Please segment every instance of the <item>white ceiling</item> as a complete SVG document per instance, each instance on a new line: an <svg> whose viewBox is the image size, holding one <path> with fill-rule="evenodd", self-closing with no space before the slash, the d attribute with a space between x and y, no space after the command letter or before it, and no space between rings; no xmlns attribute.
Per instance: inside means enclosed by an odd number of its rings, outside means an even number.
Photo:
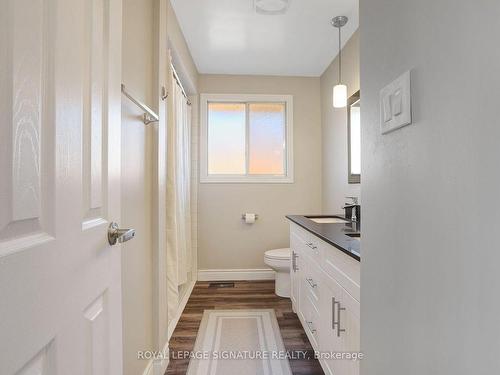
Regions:
<svg viewBox="0 0 500 375"><path fill-rule="evenodd" d="M349 17L349 23L341 30L344 44L358 27L358 0L290 0L290 5L286 15L262 15L255 13L253 0L171 0L174 9L199 73L222 74L278 75L287 76L320 76L336 55L338 48L338 31L330 25L331 18L338 15L345 15Z"/></svg>

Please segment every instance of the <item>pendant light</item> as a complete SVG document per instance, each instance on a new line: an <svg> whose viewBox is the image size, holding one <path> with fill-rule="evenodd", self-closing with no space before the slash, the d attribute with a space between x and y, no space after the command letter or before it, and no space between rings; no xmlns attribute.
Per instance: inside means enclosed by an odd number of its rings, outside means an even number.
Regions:
<svg viewBox="0 0 500 375"><path fill-rule="evenodd" d="M338 16L333 18L331 22L332 26L338 28L338 36L339 52L338 56L339 64L339 73L338 84L333 87L333 108L343 108L347 106L347 86L344 84L342 84L341 73L341 52L341 29L348 22L348 18L345 16Z"/></svg>

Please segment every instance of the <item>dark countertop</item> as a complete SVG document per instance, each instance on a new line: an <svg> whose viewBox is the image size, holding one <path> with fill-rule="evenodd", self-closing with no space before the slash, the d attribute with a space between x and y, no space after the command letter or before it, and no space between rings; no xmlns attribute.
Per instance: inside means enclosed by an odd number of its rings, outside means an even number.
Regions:
<svg viewBox="0 0 500 375"><path fill-rule="evenodd" d="M287 215L286 218L310 232L360 262L361 257L360 250L360 242L359 238L353 238L345 234L350 233L360 236L361 225L360 222L336 223L317 223L309 219L308 217L314 218L329 217L336 217L345 219L344 215Z"/></svg>

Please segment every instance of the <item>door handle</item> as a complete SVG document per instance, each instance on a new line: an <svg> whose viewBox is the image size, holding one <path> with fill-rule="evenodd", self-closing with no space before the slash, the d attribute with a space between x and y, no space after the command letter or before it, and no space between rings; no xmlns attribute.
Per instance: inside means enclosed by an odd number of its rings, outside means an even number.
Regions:
<svg viewBox="0 0 500 375"><path fill-rule="evenodd" d="M337 335L339 338L341 333L346 331L347 330L341 328L340 313L340 311L343 311L347 310L343 307L342 308L340 302L335 300L335 297L332 297L332 330L335 330L335 327L337 327ZM335 321L335 306L338 305L338 312L337 321Z"/></svg>
<svg viewBox="0 0 500 375"><path fill-rule="evenodd" d="M111 222L108 228L108 241L110 245L115 245L117 242L122 243L128 241L133 238L134 238L135 234L135 229L121 229L119 228L117 223L115 222Z"/></svg>

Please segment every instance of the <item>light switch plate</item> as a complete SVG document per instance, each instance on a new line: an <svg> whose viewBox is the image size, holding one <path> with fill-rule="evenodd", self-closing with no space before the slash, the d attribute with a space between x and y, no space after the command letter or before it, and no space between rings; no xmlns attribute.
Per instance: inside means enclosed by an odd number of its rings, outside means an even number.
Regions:
<svg viewBox="0 0 500 375"><path fill-rule="evenodd" d="M411 124L411 88L410 71L407 71L380 91L380 129L382 134L385 134L402 127Z"/></svg>

